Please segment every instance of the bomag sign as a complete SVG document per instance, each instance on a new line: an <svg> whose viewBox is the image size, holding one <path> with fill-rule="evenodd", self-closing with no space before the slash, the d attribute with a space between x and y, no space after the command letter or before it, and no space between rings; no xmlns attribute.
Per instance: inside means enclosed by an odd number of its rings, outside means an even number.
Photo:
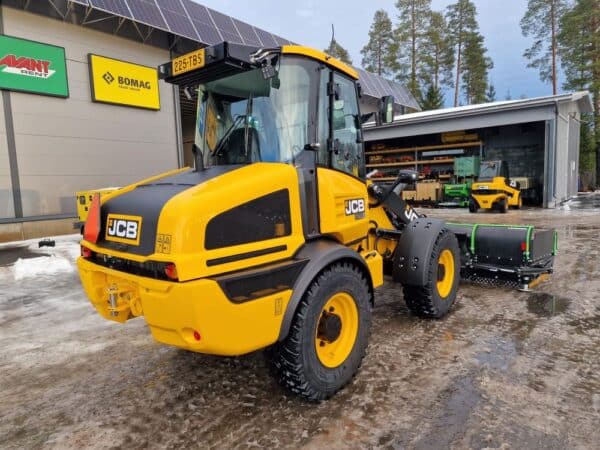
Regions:
<svg viewBox="0 0 600 450"><path fill-rule="evenodd" d="M68 97L68 87L65 54L64 48L18 38L4 35L0 35L0 89L28 92L61 97Z"/></svg>
<svg viewBox="0 0 600 450"><path fill-rule="evenodd" d="M89 64L92 100L98 102L156 110L160 110L160 99L158 81L158 76L156 68L148 67L97 55L88 54Z"/></svg>

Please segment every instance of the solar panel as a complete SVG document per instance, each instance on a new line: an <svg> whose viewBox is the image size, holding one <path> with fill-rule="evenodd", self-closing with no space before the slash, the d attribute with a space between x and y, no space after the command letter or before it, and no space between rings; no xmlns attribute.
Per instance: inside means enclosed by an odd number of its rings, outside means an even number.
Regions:
<svg viewBox="0 0 600 450"><path fill-rule="evenodd" d="M237 30L234 25L233 21L231 17L214 10L207 8L207 9L215 24L218 29L222 32L235 35L239 34Z"/></svg>
<svg viewBox="0 0 600 450"><path fill-rule="evenodd" d="M263 45L263 46L268 47L275 47L279 45L277 43L271 34L259 28L255 28L254 28L257 34Z"/></svg>
<svg viewBox="0 0 600 450"><path fill-rule="evenodd" d="M159 9L153 0L127 0L133 16L134 20L138 21L157 28L170 31Z"/></svg>
<svg viewBox="0 0 600 450"><path fill-rule="evenodd" d="M277 42L277 45L288 45L291 43L288 40L274 34L272 34L273 39Z"/></svg>
<svg viewBox="0 0 600 450"><path fill-rule="evenodd" d="M260 46L262 45L252 26L248 24L234 18L232 19L245 43L249 45Z"/></svg>
<svg viewBox="0 0 600 450"><path fill-rule="evenodd" d="M214 26L211 26L199 21L192 19L192 23L193 23L198 33L201 42L206 44L211 45L222 42L223 39Z"/></svg>
<svg viewBox="0 0 600 450"><path fill-rule="evenodd" d="M195 30L195 29L187 15L183 14L179 14L167 9L162 9L161 7L163 16L166 21L169 28L173 33L186 37L195 41L200 40Z"/></svg>
<svg viewBox="0 0 600 450"><path fill-rule="evenodd" d="M190 0L182 0L182 5L189 15L202 43L209 45L215 44L224 41L215 27L213 22L205 6L196 3Z"/></svg>
<svg viewBox="0 0 600 450"><path fill-rule="evenodd" d="M181 15L187 15L182 5L180 0L158 0L157 3L160 9L164 12L164 10L168 10Z"/></svg>
<svg viewBox="0 0 600 450"><path fill-rule="evenodd" d="M110 13L123 17L132 18L132 16L124 0L89 0L89 2L93 7L104 11Z"/></svg>

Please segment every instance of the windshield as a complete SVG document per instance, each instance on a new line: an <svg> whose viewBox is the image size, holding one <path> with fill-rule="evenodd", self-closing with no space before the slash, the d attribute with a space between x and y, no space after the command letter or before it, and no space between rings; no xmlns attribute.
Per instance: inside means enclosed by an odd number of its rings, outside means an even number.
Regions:
<svg viewBox="0 0 600 450"><path fill-rule="evenodd" d="M205 166L215 165L242 164L261 161L270 162L293 162L295 157L302 151L307 141L310 76L306 62L296 58L286 58L281 61L278 68L278 74L273 78L265 80L260 69L253 70L200 85L198 89L198 105L195 143L202 152Z"/></svg>
<svg viewBox="0 0 600 450"><path fill-rule="evenodd" d="M480 181L491 181L494 177L498 177L500 172L499 167L499 162L487 162L481 164L479 178Z"/></svg>

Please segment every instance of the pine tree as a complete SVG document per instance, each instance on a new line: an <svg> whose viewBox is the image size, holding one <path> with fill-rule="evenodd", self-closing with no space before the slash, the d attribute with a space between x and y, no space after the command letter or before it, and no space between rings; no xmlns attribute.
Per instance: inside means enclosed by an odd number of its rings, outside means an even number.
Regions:
<svg viewBox="0 0 600 450"><path fill-rule="evenodd" d="M462 88L467 104L473 104L484 103L486 100L486 95L488 75L489 71L493 66L491 59L485 55L487 50L483 44L484 37L478 33L471 33L466 39L464 47L464 62L462 72Z"/></svg>
<svg viewBox="0 0 600 450"><path fill-rule="evenodd" d="M421 48L425 39L425 35L431 11L430 5L432 0L397 0L396 7L399 12L399 21L396 29L398 65L399 73L397 77L406 84L410 92L417 97L420 93L418 77L422 59L422 55Z"/></svg>
<svg viewBox="0 0 600 450"><path fill-rule="evenodd" d="M447 7L446 17L448 25L449 35L456 54L455 85L454 106L458 106L459 102L460 82L464 69L463 54L466 43L473 33L478 33L478 24L476 18L476 9L473 3L469 0L457 0L456 4L452 4Z"/></svg>
<svg viewBox="0 0 600 450"><path fill-rule="evenodd" d="M491 103L496 101L496 91L494 86L492 83L488 83L488 89L486 92L486 101L487 103Z"/></svg>
<svg viewBox="0 0 600 450"><path fill-rule="evenodd" d="M432 84L430 84L427 90L422 97L421 104L422 110L433 110L442 108L444 105L444 98L441 88L437 87Z"/></svg>
<svg viewBox="0 0 600 450"><path fill-rule="evenodd" d="M384 10L378 10L375 14L369 33L369 41L360 52L363 56L362 65L368 71L381 75L390 75L393 71L394 65L393 61L394 57L394 35L392 29L392 23L386 11Z"/></svg>
<svg viewBox="0 0 600 450"><path fill-rule="evenodd" d="M557 95L558 81L558 76L557 72L559 51L558 50L558 36L560 32L560 19L567 12L568 0L528 0L528 7L520 23L522 32L525 37L533 36L534 43L525 51L523 56L529 60L528 67L538 69L542 82L551 82L553 95Z"/></svg>
<svg viewBox="0 0 600 450"><path fill-rule="evenodd" d="M324 52L334 57L347 64L352 64L352 60L350 58L348 51L343 47L332 37L328 48L324 49Z"/></svg>
<svg viewBox="0 0 600 450"><path fill-rule="evenodd" d="M421 83L426 86L432 85L436 88L453 87L453 76L452 71L454 64L454 51L449 39L447 25L443 14L436 12L431 12L429 21L421 51L422 57L422 63L419 69L420 75Z"/></svg>
<svg viewBox="0 0 600 450"><path fill-rule="evenodd" d="M567 81L562 86L569 90L589 90L592 95L595 113L581 119L593 121L593 140L590 152L596 154L596 172L597 184L600 179L600 33L600 0L577 0L573 8L563 16L560 25L560 33L558 37L562 56L561 60ZM588 167L580 165L580 169L593 169L593 158L589 158ZM586 136L582 136L582 146L585 142Z"/></svg>

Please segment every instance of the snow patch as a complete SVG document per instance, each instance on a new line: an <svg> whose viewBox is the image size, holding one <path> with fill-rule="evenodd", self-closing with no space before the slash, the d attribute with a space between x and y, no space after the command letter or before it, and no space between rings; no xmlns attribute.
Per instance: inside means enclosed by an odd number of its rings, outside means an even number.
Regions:
<svg viewBox="0 0 600 450"><path fill-rule="evenodd" d="M20 280L26 278L35 277L41 275L52 275L60 273L73 272L74 268L73 266L66 258L58 256L43 257L23 259L18 259L13 266L14 276L15 280Z"/></svg>

